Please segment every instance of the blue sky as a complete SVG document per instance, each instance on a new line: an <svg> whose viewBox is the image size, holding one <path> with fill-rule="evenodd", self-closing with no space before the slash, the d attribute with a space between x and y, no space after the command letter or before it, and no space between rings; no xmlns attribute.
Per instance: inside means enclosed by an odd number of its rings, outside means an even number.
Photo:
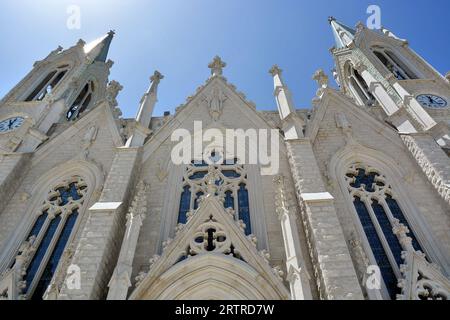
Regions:
<svg viewBox="0 0 450 320"><path fill-rule="evenodd" d="M381 7L382 23L399 36L409 40L412 48L426 59L439 71L444 74L450 70L450 49L448 17L450 1L446 0L389 0L314 0L279 0L275 1L257 0L149 0L2 0L0 4L0 38L2 42L0 53L0 97L4 95L31 70L33 62L41 59L60 44L66 48L76 43L79 37L90 42L113 28L117 33L111 47L109 58L115 61L110 78L118 81L125 87L118 99L125 117L135 116L139 100L149 85L149 77L156 68L166 76L160 85L159 101L154 115L160 115L165 111L172 111L196 90L209 76L207 65L217 53L228 64L223 74L261 110L275 109L272 80L267 70L276 62L284 71L284 77L294 96L297 108L309 107L316 90L316 84L310 79L315 70L322 67L329 75L334 63L328 49L333 46L333 38L326 18L331 15L352 27L359 21L365 22L368 16L366 12L368 5L375 4ZM66 12L67 7L73 3L81 7L81 30L70 30L65 26L69 16Z"/></svg>

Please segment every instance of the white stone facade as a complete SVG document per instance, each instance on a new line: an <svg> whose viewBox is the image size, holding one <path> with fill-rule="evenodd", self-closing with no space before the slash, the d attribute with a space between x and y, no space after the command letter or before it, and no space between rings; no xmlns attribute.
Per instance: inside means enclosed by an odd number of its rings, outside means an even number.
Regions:
<svg viewBox="0 0 450 320"><path fill-rule="evenodd" d="M450 163L448 155L450 136L450 104L450 84L448 79L441 75L391 32L375 32L360 25L354 30L330 18L337 45L332 51L336 64L335 77L340 89L329 88L327 76L320 70L313 76L319 87L311 109L296 109L280 68L275 66L269 71L274 80L274 93L278 111L260 111L224 77L226 64L217 56L209 65L211 76L171 115L152 117L159 85L163 85L163 75L155 71L148 90L142 97L136 119L123 119L115 98L122 88L118 82L107 80L113 61L105 59L114 32L87 46L82 40L67 50L57 49L35 64L33 70L0 101L0 299L221 299L447 299L450 295ZM193 134L196 120L206 129L278 130L279 150L279 171L274 175L263 175L260 164L209 166L203 171L194 166L173 164L171 153L176 144L170 138L175 129L184 129ZM184 212L186 221L180 223L180 213L183 209L182 195L189 178L186 174L201 173L200 183L189 183L190 201ZM368 286L371 266L380 265L380 247L386 256L378 288ZM217 186L218 178L227 181L226 170L237 173L239 180ZM248 227L240 219L241 205L248 209ZM389 285L389 271L398 286ZM236 210L223 206L229 199ZM247 193L248 203L244 201L239 192ZM221 149L213 144L208 152Z"/></svg>

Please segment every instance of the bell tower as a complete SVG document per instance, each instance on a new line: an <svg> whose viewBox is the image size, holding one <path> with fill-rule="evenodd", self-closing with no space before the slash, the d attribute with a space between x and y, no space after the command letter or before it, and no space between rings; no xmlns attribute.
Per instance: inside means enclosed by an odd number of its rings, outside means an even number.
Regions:
<svg viewBox="0 0 450 320"><path fill-rule="evenodd" d="M88 44L81 40L74 46L66 50L59 47L42 60L35 62L32 71L10 91L0 102L0 152L32 152L43 142L48 139L47 135L51 126L55 123L66 121L73 121L79 118L83 112L93 107L96 101L105 98L106 87L110 68L113 64L111 60L106 61L107 54L114 34L111 30L107 35Z"/></svg>
<svg viewBox="0 0 450 320"><path fill-rule="evenodd" d="M113 62L106 59L115 32L111 32L87 45L82 39L75 45L65 50L60 46L54 50L42 60L35 62L33 68L0 102L0 212L17 186L33 152L51 136L50 128L57 123L71 123L83 116L84 112L94 107L98 101L105 99L109 72Z"/></svg>
<svg viewBox="0 0 450 320"><path fill-rule="evenodd" d="M336 66L335 77L343 93L354 100L357 105L371 113L377 114L386 122L396 128L400 136L434 186L447 203L450 203L450 174L447 169L450 165L450 160L444 151L449 150L450 140L450 84L448 79L442 75L409 47L408 41L398 37L388 29L370 30L360 23L353 29L330 17L329 21L335 40L335 46L331 50Z"/></svg>

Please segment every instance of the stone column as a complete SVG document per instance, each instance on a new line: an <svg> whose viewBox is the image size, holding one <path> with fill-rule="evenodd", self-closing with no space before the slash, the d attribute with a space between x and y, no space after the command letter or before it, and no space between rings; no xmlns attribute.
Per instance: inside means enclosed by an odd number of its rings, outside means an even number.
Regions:
<svg viewBox="0 0 450 320"><path fill-rule="evenodd" d="M147 185L142 181L138 184L137 193L127 215L126 230L121 247L117 265L115 269L112 277L109 283L109 290L107 298L109 300L126 300L129 288L131 284L132 265L141 227L145 218L147 209L146 205L147 197L146 199Z"/></svg>
<svg viewBox="0 0 450 320"><path fill-rule="evenodd" d="M274 180L277 190L276 201L277 213L281 224L286 255L286 261L287 279L290 284L291 298L293 300L311 300L312 298L311 290L309 282L309 277L307 273L300 245L299 232L297 228L297 219L296 212L290 208L289 201L285 191L284 180L284 176L276 176Z"/></svg>
<svg viewBox="0 0 450 320"><path fill-rule="evenodd" d="M105 298L109 281L116 263L122 240L125 217L129 197L132 190L140 156L139 148L118 148L109 173L104 185L99 201L91 207L87 213L88 217L72 260L72 264L78 266L81 272L81 288L69 289L64 283L58 299L67 299L92 300Z"/></svg>
<svg viewBox="0 0 450 320"><path fill-rule="evenodd" d="M322 299L364 299L363 295L345 239L343 231L337 216L333 197L326 190L309 139L306 138L286 141L290 166L294 180L298 199L301 209L310 248L310 253L315 270L319 292Z"/></svg>

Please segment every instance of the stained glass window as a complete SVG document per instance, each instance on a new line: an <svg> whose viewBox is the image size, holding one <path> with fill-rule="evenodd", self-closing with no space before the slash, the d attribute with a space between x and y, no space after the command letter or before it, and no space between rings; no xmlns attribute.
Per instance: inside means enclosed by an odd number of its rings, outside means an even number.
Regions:
<svg viewBox="0 0 450 320"><path fill-rule="evenodd" d="M251 227L250 216L249 203L248 192L245 184L240 184L239 187L238 195L239 205L239 219L244 221L245 225L246 225L245 230L245 234L247 235L251 234Z"/></svg>
<svg viewBox="0 0 450 320"><path fill-rule="evenodd" d="M410 232L408 235L412 240L414 249L422 251L421 247L398 203L392 195L394 191L388 183L386 183L386 178L370 167L361 165L353 165L347 174L346 179L349 187L349 191L353 194L353 202L360 222L363 228L364 233L380 271L390 297L394 300L399 292L397 275L399 271L396 272L404 262L401 256L404 250L397 236L393 230L395 224L395 220L399 220L403 225L407 226Z"/></svg>
<svg viewBox="0 0 450 320"><path fill-rule="evenodd" d="M251 234L251 223L249 203L249 195L246 188L247 178L243 165L238 164L238 159L224 160L222 156L217 153L213 152L210 158L216 162L209 164L204 161L192 161L191 165L187 166L183 179L185 185L180 197L180 201L178 215L178 223L186 224L187 220L186 216L189 211L199 209L201 197L205 195L205 186L208 173L212 168L218 172L218 176L215 182L217 189L216 195L220 195L224 200L224 208L231 208L236 210L235 218L243 220L246 225L245 234Z"/></svg>
<svg viewBox="0 0 450 320"><path fill-rule="evenodd" d="M26 272L24 276L25 286L23 293L30 299L42 299L56 272L58 265L70 238L77 220L79 213L78 211L82 206L87 187L83 180L79 178L75 178L61 184L56 188L50 191L44 203L45 210L37 217L26 239L35 238L35 241L31 244L36 248L34 253L26 265ZM53 211L53 215L48 213Z"/></svg>
<svg viewBox="0 0 450 320"><path fill-rule="evenodd" d="M383 247L382 243L371 218L366 206L359 197L355 197L354 204L355 208L357 212L362 225L366 236L371 248L377 264L380 269L381 274L384 280L390 296L394 299L397 292L397 279L391 265L388 257Z"/></svg>
<svg viewBox="0 0 450 320"><path fill-rule="evenodd" d="M180 206L178 219L178 223L185 224L186 224L187 220L187 213L190 209L191 194L190 187L186 185L183 189L183 192L181 196L180 202Z"/></svg>

